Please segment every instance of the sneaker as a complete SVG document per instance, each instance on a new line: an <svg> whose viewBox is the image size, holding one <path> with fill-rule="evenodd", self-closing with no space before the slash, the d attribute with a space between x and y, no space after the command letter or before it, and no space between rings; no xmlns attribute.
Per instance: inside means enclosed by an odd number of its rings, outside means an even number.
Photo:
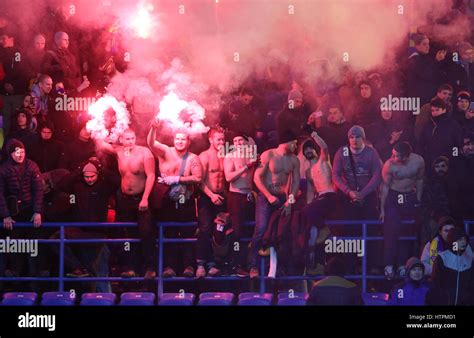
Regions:
<svg viewBox="0 0 474 338"><path fill-rule="evenodd" d="M144 276L145 279L155 279L156 277L156 271L152 270L147 270Z"/></svg>
<svg viewBox="0 0 474 338"><path fill-rule="evenodd" d="M316 266L312 267L307 267L306 269L306 273L309 277L310 276L324 275L324 265L317 263Z"/></svg>
<svg viewBox="0 0 474 338"><path fill-rule="evenodd" d="M90 276L90 273L86 270L88 269L82 268L75 268L73 272L69 273L66 275L67 277L82 278Z"/></svg>
<svg viewBox="0 0 474 338"><path fill-rule="evenodd" d="M259 272L257 268L251 268L249 273L249 277L252 279L260 277L259 276Z"/></svg>
<svg viewBox="0 0 474 338"><path fill-rule="evenodd" d="M270 255L270 248L264 248L266 249L261 248L258 252L259 255L263 257L269 257Z"/></svg>
<svg viewBox="0 0 474 338"><path fill-rule="evenodd" d="M206 271L204 266L203 265L199 265L196 271L196 277L198 278L202 278L206 277Z"/></svg>
<svg viewBox="0 0 474 338"><path fill-rule="evenodd" d="M176 273L172 268L168 267L166 268L165 268L162 274L162 277L165 278L169 278L176 277Z"/></svg>
<svg viewBox="0 0 474 338"><path fill-rule="evenodd" d="M220 276L221 272L220 270L215 267L211 267L208 271L208 276L211 277L215 277Z"/></svg>
<svg viewBox="0 0 474 338"><path fill-rule="evenodd" d="M183 275L183 277L189 278L193 278L194 276L194 268L191 266L187 266L189 267L186 267L182 275Z"/></svg>
<svg viewBox="0 0 474 338"><path fill-rule="evenodd" d="M233 267L232 270L232 276L237 276L242 278L247 277L249 276L249 272L240 267Z"/></svg>
<svg viewBox="0 0 474 338"><path fill-rule="evenodd" d="M407 276L406 275L406 270L405 266L399 266L397 270L397 272L398 276L403 277Z"/></svg>
<svg viewBox="0 0 474 338"><path fill-rule="evenodd" d="M394 270L392 265L389 265L384 268L384 274L386 279L389 280L393 279L395 276Z"/></svg>

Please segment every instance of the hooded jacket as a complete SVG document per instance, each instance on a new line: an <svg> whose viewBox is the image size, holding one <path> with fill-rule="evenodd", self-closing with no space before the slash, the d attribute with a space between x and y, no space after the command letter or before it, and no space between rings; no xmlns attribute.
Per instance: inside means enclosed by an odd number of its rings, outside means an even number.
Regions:
<svg viewBox="0 0 474 338"><path fill-rule="evenodd" d="M423 277L420 281L416 281L410 278L410 270L416 266L420 266L423 267L423 263L416 257L411 257L408 261L406 265L406 269L407 271L405 281L395 286L391 293L391 296L389 300L389 305L406 306L420 306L425 305L425 301L426 295L429 289L429 285Z"/></svg>

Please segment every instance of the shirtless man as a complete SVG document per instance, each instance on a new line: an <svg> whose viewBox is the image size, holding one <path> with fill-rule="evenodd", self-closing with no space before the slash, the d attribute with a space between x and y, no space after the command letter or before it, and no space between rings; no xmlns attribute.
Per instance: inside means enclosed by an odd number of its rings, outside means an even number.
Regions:
<svg viewBox="0 0 474 338"><path fill-rule="evenodd" d="M299 161L295 153L297 146L297 136L288 131L280 135L278 148L270 149L262 153L261 158L261 162L255 172L254 181L259 191L256 203L256 224L251 243L251 247L249 256L250 278L256 278L260 275L257 267L258 251L262 244L262 239L272 213L278 208L282 208L284 215L289 215L299 188L300 175L299 170Z"/></svg>
<svg viewBox="0 0 474 338"><path fill-rule="evenodd" d="M213 256L211 237L215 218L218 213L226 211L226 200L227 190L224 172L224 158L221 153L221 147L224 147L225 139L224 130L220 127L214 127L209 130L208 135L210 146L207 150L203 151L199 156L202 167L202 181L200 186L201 192L198 201L198 224L199 228L197 242L196 258L197 264L196 277L201 278L206 276L206 262L208 270L207 274L211 277L219 275L220 271L216 266Z"/></svg>
<svg viewBox="0 0 474 338"><path fill-rule="evenodd" d="M325 221L335 207L337 202L337 197L332 178L332 169L328 147L325 141L315 131L311 135L313 139L320 148L320 153L319 157L313 147L314 156L310 161L310 167L305 174L308 181L308 191L312 192L314 197L312 201L304 207L304 213L311 228L309 246L309 251L307 269L308 273L313 267L317 268L320 263L319 272L324 264L324 250L322 244L329 234L329 228L325 225ZM312 150L306 148L305 157ZM318 250L317 254L314 252L317 247L323 250Z"/></svg>
<svg viewBox="0 0 474 338"><path fill-rule="evenodd" d="M242 225L248 218L250 211L254 209L254 198L252 193L254 169L257 164L257 154L254 140L240 132L235 132L232 139L236 150L226 155L224 162L224 170L226 181L230 183L228 197L228 211L230 214L233 233L233 249L231 253L231 257L232 273L240 277L245 277L250 274L243 269L243 261L240 238ZM249 149L248 147L255 149L253 156L239 156L245 153L244 149Z"/></svg>
<svg viewBox="0 0 474 338"><path fill-rule="evenodd" d="M134 130L128 129L119 137L120 146L111 145L103 141L98 141L98 148L117 157L119 170L121 177L121 188L117 194L117 222L124 222L137 221L138 225L138 232L141 239L142 256L140 260L144 262L146 270L145 278L156 278L156 273L155 269L156 263L156 230L152 222L148 201L155 179L155 165L153 156L149 149L145 147L136 145L136 136ZM125 268L121 277L135 277L136 274L132 266L136 263L136 256L135 249L133 249L127 260Z"/></svg>
<svg viewBox="0 0 474 338"><path fill-rule="evenodd" d="M189 147L191 143L189 135L183 131L179 131L175 134L173 147L168 146L156 140L157 132L161 125L160 120L155 120L152 124L151 128L147 137L147 143L153 154L159 161L159 170L162 176L158 178L157 184L165 185L171 187L177 187L179 183L183 189L181 195L175 196L171 195L163 196L163 201L161 201L163 213L168 217L175 220L179 219L186 205L192 203L191 196L193 192L194 184L200 184L202 177L202 169L200 161L197 155L189 152ZM165 256L165 268L162 276L166 278L177 276L175 270L178 263L178 257L182 254L185 268L183 274L184 277L193 277L194 273L192 252L192 248L175 244L169 244L167 248L169 253ZM176 227L165 230L166 236L171 238L179 235L190 237L190 231L189 227L181 229Z"/></svg>
<svg viewBox="0 0 474 338"><path fill-rule="evenodd" d="M393 148L391 158L385 162L382 171L383 182L381 196L381 207L380 220L384 222L384 248L385 274L386 278L390 279L394 277L394 266L397 262L402 264L399 267L399 273L402 277L404 274L403 262L407 259L398 257L398 240L401 231L403 219L413 219L422 196L424 170L425 166L423 158L416 154L412 153L412 148L408 142L399 142Z"/></svg>

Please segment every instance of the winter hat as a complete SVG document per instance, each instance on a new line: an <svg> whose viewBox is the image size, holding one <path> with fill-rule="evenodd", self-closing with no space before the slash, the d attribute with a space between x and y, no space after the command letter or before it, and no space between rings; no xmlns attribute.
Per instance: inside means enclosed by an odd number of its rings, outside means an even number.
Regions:
<svg viewBox="0 0 474 338"><path fill-rule="evenodd" d="M16 151L17 151L18 148L25 149L25 147L23 143L17 139L12 138L8 143L7 148L8 155L9 154L10 154Z"/></svg>
<svg viewBox="0 0 474 338"><path fill-rule="evenodd" d="M423 270L424 272L424 266L420 259L417 259L419 258L413 256L408 259L405 265L405 266L407 273L408 274L412 268L413 268L417 266L421 267Z"/></svg>
<svg viewBox="0 0 474 338"><path fill-rule="evenodd" d="M93 163L89 162L83 167L82 173L90 172L98 174L98 170L97 168Z"/></svg>
<svg viewBox="0 0 474 338"><path fill-rule="evenodd" d="M294 89L290 91L288 95L288 101L295 101L297 99L303 99L303 95L299 90L295 89Z"/></svg>
<svg viewBox="0 0 474 338"><path fill-rule="evenodd" d="M471 97L470 94L466 91L460 91L459 93L458 91L457 97L457 101L464 100L468 100L469 102Z"/></svg>
<svg viewBox="0 0 474 338"><path fill-rule="evenodd" d="M350 137L352 135L357 137L361 137L364 139L366 138L364 128L360 126L356 125L355 125L351 127L348 132L348 137Z"/></svg>
<svg viewBox="0 0 474 338"><path fill-rule="evenodd" d="M449 230L447 238L447 242L451 247L453 243L457 241L461 238L464 237L467 239L468 237L463 228L459 227L455 227L455 228Z"/></svg>

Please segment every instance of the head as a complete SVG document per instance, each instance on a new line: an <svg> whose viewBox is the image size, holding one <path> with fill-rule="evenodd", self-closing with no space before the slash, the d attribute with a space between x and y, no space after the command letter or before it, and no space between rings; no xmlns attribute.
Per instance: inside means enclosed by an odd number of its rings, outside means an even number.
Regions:
<svg viewBox="0 0 474 338"><path fill-rule="evenodd" d="M24 99L23 100L23 108L29 108L33 109L34 107L34 103L33 99L31 95L25 95Z"/></svg>
<svg viewBox="0 0 474 338"><path fill-rule="evenodd" d="M447 109L447 106L445 101L439 98L435 98L430 102L431 112L431 116L433 117L437 117L442 115L446 113Z"/></svg>
<svg viewBox="0 0 474 338"><path fill-rule="evenodd" d="M446 102L448 102L451 100L453 93L453 87L449 84L443 84L438 88L437 93L437 97Z"/></svg>
<svg viewBox="0 0 474 338"><path fill-rule="evenodd" d="M344 117L342 109L340 106L333 106L329 108L327 119L328 122L336 124L340 124L344 122Z"/></svg>
<svg viewBox="0 0 474 338"><path fill-rule="evenodd" d="M135 132L131 129L126 129L120 137L119 140L123 147L128 148L133 148L136 144L136 136Z"/></svg>
<svg viewBox="0 0 474 338"><path fill-rule="evenodd" d="M372 95L372 88L370 82L366 81L362 81L359 85L360 94L363 99L369 99Z"/></svg>
<svg viewBox="0 0 474 338"><path fill-rule="evenodd" d="M474 47L468 42L464 42L460 43L457 49L459 50L459 54L462 60L466 62L474 62Z"/></svg>
<svg viewBox="0 0 474 338"><path fill-rule="evenodd" d="M67 33L63 32L59 31L61 32L56 32L54 38L55 43L59 49L68 49L69 43L69 37Z"/></svg>
<svg viewBox="0 0 474 338"><path fill-rule="evenodd" d="M237 147L238 146L248 145L249 143L248 138L244 135L241 133L236 133L236 135L234 135L232 139L233 145Z"/></svg>
<svg viewBox="0 0 474 338"><path fill-rule="evenodd" d="M7 150L14 162L20 164L24 162L26 156L25 149L25 148L22 142L16 139L11 139L8 144L7 146Z"/></svg>
<svg viewBox="0 0 474 338"><path fill-rule="evenodd" d="M46 43L45 37L41 34L39 34L35 36L33 40L34 49L39 52L42 51L44 51L45 47L45 41Z"/></svg>
<svg viewBox="0 0 474 338"><path fill-rule="evenodd" d="M405 265L407 271L407 275L409 279L415 282L418 282L422 280L424 276L424 266L420 259L416 257L412 257L407 260L407 261Z"/></svg>
<svg viewBox="0 0 474 338"><path fill-rule="evenodd" d="M382 110L381 112L381 116L383 120L387 121L391 120L393 114L392 111L388 110Z"/></svg>
<svg viewBox="0 0 474 338"><path fill-rule="evenodd" d="M418 53L422 55L425 55L429 53L430 49L430 44L429 40L427 36L423 34L415 34L413 37L414 45L415 43L415 48Z"/></svg>
<svg viewBox="0 0 474 338"><path fill-rule="evenodd" d="M433 163L433 170L436 176L439 177L444 177L447 175L449 168L449 159L444 156L440 156L434 160Z"/></svg>
<svg viewBox="0 0 474 338"><path fill-rule="evenodd" d="M448 235L450 230L455 228L455 221L452 217L448 216L444 216L439 219L438 223L439 227L438 229L438 233L444 242L447 243L448 241Z"/></svg>
<svg viewBox="0 0 474 338"><path fill-rule="evenodd" d="M410 155L412 151L412 149L411 145L407 142L399 142L394 145L394 146L392 150L392 154L391 158L392 162L396 163L397 164L404 164L407 162Z"/></svg>
<svg viewBox="0 0 474 338"><path fill-rule="evenodd" d="M98 168L97 164L93 162L89 162L84 165L82 170L84 182L88 185L91 186L95 184L98 180L99 177Z"/></svg>
<svg viewBox="0 0 474 338"><path fill-rule="evenodd" d="M48 95L51 91L53 87L53 82L52 78L48 75L44 75L43 73L38 79L38 85L43 95Z"/></svg>
<svg viewBox="0 0 474 338"><path fill-rule="evenodd" d="M348 138L349 144L352 149L356 151L359 151L363 149L365 145L365 132L364 130L361 126L355 125L349 129L348 134Z"/></svg>
<svg viewBox="0 0 474 338"><path fill-rule="evenodd" d="M358 87L361 82L366 80L367 79L367 75L365 71L356 71L354 75L354 84Z"/></svg>
<svg viewBox="0 0 474 338"><path fill-rule="evenodd" d="M279 133L279 148L284 150L285 154L293 154L296 152L297 148L297 136L289 130L287 130Z"/></svg>
<svg viewBox="0 0 474 338"><path fill-rule="evenodd" d="M21 110L17 112L16 117L16 122L19 129L26 129L28 128L29 120L29 115L26 111L22 110Z"/></svg>
<svg viewBox="0 0 474 338"><path fill-rule="evenodd" d="M310 139L306 141L305 141L302 148L304 157L309 160L317 159L318 157L318 155L316 149L316 145L314 141Z"/></svg>
<svg viewBox="0 0 474 338"><path fill-rule="evenodd" d="M217 127L213 127L209 130L208 135L209 142L211 146L214 150L219 151L220 148L224 146L225 140L225 132L223 128L218 126Z"/></svg>
<svg viewBox="0 0 474 338"><path fill-rule="evenodd" d="M378 73L373 73L368 76L368 80L369 80L373 88L380 90L382 86L383 83L381 75Z"/></svg>
<svg viewBox="0 0 474 338"><path fill-rule="evenodd" d="M0 45L4 48L9 48L14 47L14 35L8 32L5 32L0 35Z"/></svg>
<svg viewBox="0 0 474 338"><path fill-rule="evenodd" d="M324 271L325 269L325 275L328 276L335 276L344 277L344 276L346 272L346 266L344 260L338 257L333 257L327 262Z"/></svg>
<svg viewBox="0 0 474 338"><path fill-rule="evenodd" d="M242 106L247 106L252 102L254 95L252 89L245 87L243 88L242 88L239 94L239 101L244 105Z"/></svg>
<svg viewBox="0 0 474 338"><path fill-rule="evenodd" d="M457 101L457 108L461 111L466 112L468 111L471 99L470 93L466 91L461 91L456 94Z"/></svg>
<svg viewBox="0 0 474 338"><path fill-rule="evenodd" d="M294 107L292 108L296 109L300 108L303 104L303 95L300 90L294 89L290 91L288 95L288 101L289 107Z"/></svg>
<svg viewBox="0 0 474 338"><path fill-rule="evenodd" d="M81 128L81 129L79 133L79 140L86 142L90 140L91 138L91 134L87 129L85 125Z"/></svg>
<svg viewBox="0 0 474 338"><path fill-rule="evenodd" d="M463 154L466 156L470 157L474 157L474 133L469 133L464 136L463 150Z"/></svg>
<svg viewBox="0 0 474 338"><path fill-rule="evenodd" d="M40 132L41 139L46 141L51 139L53 135L54 131L54 127L53 124L47 121L48 122L46 122L40 126L39 130Z"/></svg>
<svg viewBox="0 0 474 338"><path fill-rule="evenodd" d="M447 240L450 249L455 253L459 255L461 255L465 250L469 242L468 241L468 237L464 231L461 227L456 227L448 231Z"/></svg>
<svg viewBox="0 0 474 338"><path fill-rule="evenodd" d="M189 134L183 131L182 131L175 133L174 141L174 145L175 149L179 152L183 152L187 151L190 145L190 138Z"/></svg>

